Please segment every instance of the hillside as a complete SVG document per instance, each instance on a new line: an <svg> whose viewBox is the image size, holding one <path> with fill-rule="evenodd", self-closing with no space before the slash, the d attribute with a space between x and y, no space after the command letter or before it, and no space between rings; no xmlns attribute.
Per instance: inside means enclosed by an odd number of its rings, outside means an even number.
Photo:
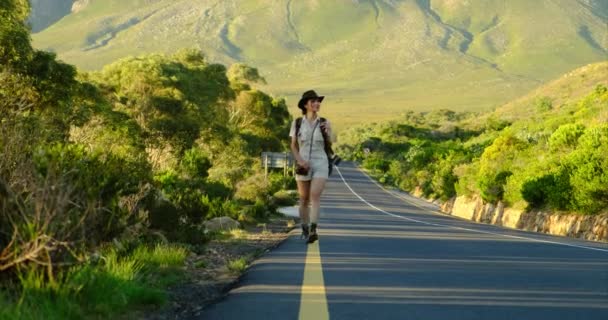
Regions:
<svg viewBox="0 0 608 320"><path fill-rule="evenodd" d="M608 41L606 29L608 7L601 1L554 0L550 1L486 1L466 2L450 0L386 1L309 1L231 0L226 1L160 0L89 0L80 2L80 10L69 15L33 37L35 47L56 51L59 57L84 69L95 69L124 56L152 52L172 52L181 47L194 47L205 52L210 60L228 64L239 61L258 67L269 84L264 90L287 97L293 114L298 94L311 87L328 96L323 114L334 119L338 128L357 123L391 118L406 110L430 110L444 108L459 110L483 110L504 104L546 81L575 68L593 62L606 60Z"/></svg>
<svg viewBox="0 0 608 320"><path fill-rule="evenodd" d="M462 121L461 125L472 130L479 130L487 126L488 121L504 121L518 127L526 126L535 121L543 121L548 118L556 117L569 118L568 113L573 114L579 102L599 85L608 86L608 61L586 65L571 71L530 91L526 94L503 105L490 112L482 112ZM590 123L608 122L608 105L605 105L605 110L593 113L595 118L587 116L586 120Z"/></svg>
<svg viewBox="0 0 608 320"><path fill-rule="evenodd" d="M51 1L47 0L29 0L32 10L28 21L31 27L32 32L38 32L45 29L59 20L63 17L71 13L72 6L74 1L72 0L55 0Z"/></svg>
<svg viewBox="0 0 608 320"><path fill-rule="evenodd" d="M608 61L606 62L592 64L573 70L517 99L502 106L496 110L493 114L499 118L511 121L524 119L538 112L535 107L542 98L551 102L552 109L557 113L562 108L575 103L594 89L597 85L601 84L608 88Z"/></svg>
<svg viewBox="0 0 608 320"><path fill-rule="evenodd" d="M447 200L456 196L479 197L486 203L496 204L501 201L505 206L525 210L540 209L545 211L593 215L608 211L608 157L608 61L583 67L568 73L520 98L493 111L482 114L443 110L424 113L410 113L393 121L350 128L341 133L337 149L344 157L360 161L364 167L372 171L381 182L429 197Z"/></svg>

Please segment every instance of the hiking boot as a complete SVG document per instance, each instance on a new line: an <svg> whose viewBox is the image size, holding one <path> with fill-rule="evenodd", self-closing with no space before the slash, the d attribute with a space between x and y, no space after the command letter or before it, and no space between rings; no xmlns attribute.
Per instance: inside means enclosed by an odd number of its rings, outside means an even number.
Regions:
<svg viewBox="0 0 608 320"><path fill-rule="evenodd" d="M302 226L302 230L301 239L308 239L309 235L309 229L308 225L303 224Z"/></svg>
<svg viewBox="0 0 608 320"><path fill-rule="evenodd" d="M308 237L306 242L309 243L307 244L313 243L318 240L318 236L316 232L314 233L310 233Z"/></svg>

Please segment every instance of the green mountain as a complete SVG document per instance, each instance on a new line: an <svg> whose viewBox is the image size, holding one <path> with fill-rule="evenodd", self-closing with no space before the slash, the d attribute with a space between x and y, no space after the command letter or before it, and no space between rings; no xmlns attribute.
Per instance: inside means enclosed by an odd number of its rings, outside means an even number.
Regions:
<svg viewBox="0 0 608 320"><path fill-rule="evenodd" d="M29 0L32 10L28 21L33 32L38 32L45 29L59 20L63 17L71 13L74 0L56 0L52 1L44 0Z"/></svg>
<svg viewBox="0 0 608 320"><path fill-rule="evenodd" d="M356 123L391 118L406 110L430 110L442 108L457 110L481 110L499 106L529 91L542 83L579 66L608 59L608 5L602 0L557 0L545 1L511 0L460 1L454 0L298 0L234 0L212 1L176 0L81 0L76 3L77 10L32 37L35 47L57 52L60 58L84 69L95 69L122 57L150 52L172 52L181 47L195 47L205 52L209 60L227 64L243 62L259 68L268 84L263 90L287 97L293 114L298 95L310 87L327 96L323 112L340 128Z"/></svg>

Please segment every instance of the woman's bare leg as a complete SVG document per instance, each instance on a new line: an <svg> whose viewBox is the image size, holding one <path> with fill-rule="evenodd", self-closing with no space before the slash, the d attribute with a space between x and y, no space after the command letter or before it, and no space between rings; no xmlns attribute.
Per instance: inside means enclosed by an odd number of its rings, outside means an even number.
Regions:
<svg viewBox="0 0 608 320"><path fill-rule="evenodd" d="M310 222L316 226L319 220L320 210L320 198L325 186L326 180L325 178L314 178L311 183L310 192L311 209L310 214ZM313 231L315 230L310 230Z"/></svg>
<svg viewBox="0 0 608 320"><path fill-rule="evenodd" d="M309 219L309 213L310 191L311 181L296 181L300 198L299 209L299 213L301 221L303 228L304 226L308 227Z"/></svg>

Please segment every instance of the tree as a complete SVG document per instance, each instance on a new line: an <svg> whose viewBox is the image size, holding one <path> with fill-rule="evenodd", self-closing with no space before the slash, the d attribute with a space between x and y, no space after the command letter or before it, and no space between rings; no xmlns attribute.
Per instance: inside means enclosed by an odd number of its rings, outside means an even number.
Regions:
<svg viewBox="0 0 608 320"><path fill-rule="evenodd" d="M148 143L156 145L170 144L177 155L191 148L199 137L203 128L224 127L227 121L227 113L224 107L224 101L231 98L232 94L226 74L226 69L220 65L206 63L202 54L186 50L169 57L156 54L127 58L106 66L101 72L94 74L92 78L102 87L116 110L123 111L136 120L148 135Z"/></svg>
<svg viewBox="0 0 608 320"><path fill-rule="evenodd" d="M25 23L30 9L28 0L0 0L0 71L7 69L23 69L31 58L33 54L33 48L31 47L29 31Z"/></svg>
<svg viewBox="0 0 608 320"><path fill-rule="evenodd" d="M522 150L527 147L527 144L516 137L511 130L506 130L502 135L495 139L493 143L485 149L480 159L480 167L477 180L477 185L481 193L481 196L484 201L494 203L502 199L504 191L504 186L508 177L512 174L511 169L511 162L515 159L517 152Z"/></svg>
<svg viewBox="0 0 608 320"><path fill-rule="evenodd" d="M572 168L572 172L570 180L574 191L573 196L574 200L573 207L583 212L592 214L608 209L608 125L604 124L596 127L589 128L585 132L579 139L579 145L575 151L569 157L568 165Z"/></svg>

